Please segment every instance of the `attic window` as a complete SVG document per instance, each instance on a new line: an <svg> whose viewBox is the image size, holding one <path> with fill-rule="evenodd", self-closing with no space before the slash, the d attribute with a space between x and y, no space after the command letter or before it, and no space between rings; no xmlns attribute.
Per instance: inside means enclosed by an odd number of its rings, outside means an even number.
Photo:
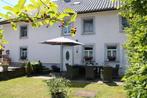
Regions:
<svg viewBox="0 0 147 98"><path fill-rule="evenodd" d="M79 5L81 3L79 2L74 2L73 5Z"/></svg>

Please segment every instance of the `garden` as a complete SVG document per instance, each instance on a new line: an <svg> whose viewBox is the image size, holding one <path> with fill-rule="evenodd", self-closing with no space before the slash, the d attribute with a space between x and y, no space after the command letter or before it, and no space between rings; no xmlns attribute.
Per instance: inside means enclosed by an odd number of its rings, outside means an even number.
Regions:
<svg viewBox="0 0 147 98"><path fill-rule="evenodd" d="M59 89L57 88L51 88L53 89L49 88L54 86L53 85L55 86L55 83L52 83L47 86L48 83L47 84L46 80L38 79L30 77L19 77L21 78L17 78L6 81L1 81L0 84L0 96L4 98L51 98L51 94L50 91L53 91L55 92ZM112 83L108 84L101 83L95 82L90 82L74 81L68 82L70 87L66 88L68 86L64 85L64 83L65 81L59 78L58 80L52 80L47 82L57 81L55 82L60 86L61 91L66 91L69 93L67 94L69 98L82 98L87 94L87 96L90 96L90 93L89 94L87 93L86 92L93 92L91 96L94 96L92 97L88 97L91 98L127 98L127 95L123 88L123 85L117 85ZM60 79L62 82L59 83ZM63 85L60 85L61 84ZM63 87L65 88L62 88ZM83 94L83 97L82 96Z"/></svg>

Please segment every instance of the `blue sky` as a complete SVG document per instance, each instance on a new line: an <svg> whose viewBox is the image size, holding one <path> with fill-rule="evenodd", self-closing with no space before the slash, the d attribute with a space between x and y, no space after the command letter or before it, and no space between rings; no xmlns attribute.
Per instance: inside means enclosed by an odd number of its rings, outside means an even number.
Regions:
<svg viewBox="0 0 147 98"><path fill-rule="evenodd" d="M6 12L3 8L3 7L8 5L11 6L9 5L13 6L19 1L17 0L0 0L0 13L5 13ZM27 4L30 0L26 0ZM53 0L51 1L55 1L57 0Z"/></svg>
<svg viewBox="0 0 147 98"><path fill-rule="evenodd" d="M5 13L6 11L2 8L5 6L10 5L8 6L13 5L14 5L19 1L17 0L0 0L0 11L1 13ZM29 0L26 1L29 2Z"/></svg>

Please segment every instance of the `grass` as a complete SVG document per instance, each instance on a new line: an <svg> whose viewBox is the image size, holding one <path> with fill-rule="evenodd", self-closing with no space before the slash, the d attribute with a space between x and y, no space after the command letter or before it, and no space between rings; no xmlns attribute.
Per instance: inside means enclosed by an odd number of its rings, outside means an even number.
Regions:
<svg viewBox="0 0 147 98"><path fill-rule="evenodd" d="M0 98L2 97L3 98L50 98L46 84L43 80L39 79L30 78L24 77L20 77L22 78L18 78L6 81L1 81L0 84ZM69 98L81 98L83 97L79 97L75 96L75 93L80 90L90 90L96 92L97 92L96 97L97 98L127 98L126 95L125 91L124 91L122 86L109 86L108 84L88 83L82 83L72 82L71 89L70 87L71 91L69 95Z"/></svg>

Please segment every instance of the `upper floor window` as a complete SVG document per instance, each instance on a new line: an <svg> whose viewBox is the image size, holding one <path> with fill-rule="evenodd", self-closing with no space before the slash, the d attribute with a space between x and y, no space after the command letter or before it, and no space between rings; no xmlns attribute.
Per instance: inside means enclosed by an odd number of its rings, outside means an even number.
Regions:
<svg viewBox="0 0 147 98"><path fill-rule="evenodd" d="M129 27L129 24L126 18L122 17L121 18L121 23L122 29L123 31L125 27Z"/></svg>
<svg viewBox="0 0 147 98"><path fill-rule="evenodd" d="M27 58L28 52L27 54L28 50L26 47L21 47L20 50L20 59L23 60L27 60Z"/></svg>
<svg viewBox="0 0 147 98"><path fill-rule="evenodd" d="M70 24L65 26L62 28L63 34L64 35L70 35L71 30L72 26L72 23L70 23Z"/></svg>
<svg viewBox="0 0 147 98"><path fill-rule="evenodd" d="M94 19L92 18L86 18L88 19L83 19L83 34L87 34L94 33Z"/></svg>
<svg viewBox="0 0 147 98"><path fill-rule="evenodd" d="M106 48L106 57L107 61L117 61L117 60L118 56L117 58L118 54L118 49L117 45L107 45Z"/></svg>
<svg viewBox="0 0 147 98"><path fill-rule="evenodd" d="M27 37L28 30L26 29L28 29L27 25L22 25L24 26L20 26L20 38Z"/></svg>

